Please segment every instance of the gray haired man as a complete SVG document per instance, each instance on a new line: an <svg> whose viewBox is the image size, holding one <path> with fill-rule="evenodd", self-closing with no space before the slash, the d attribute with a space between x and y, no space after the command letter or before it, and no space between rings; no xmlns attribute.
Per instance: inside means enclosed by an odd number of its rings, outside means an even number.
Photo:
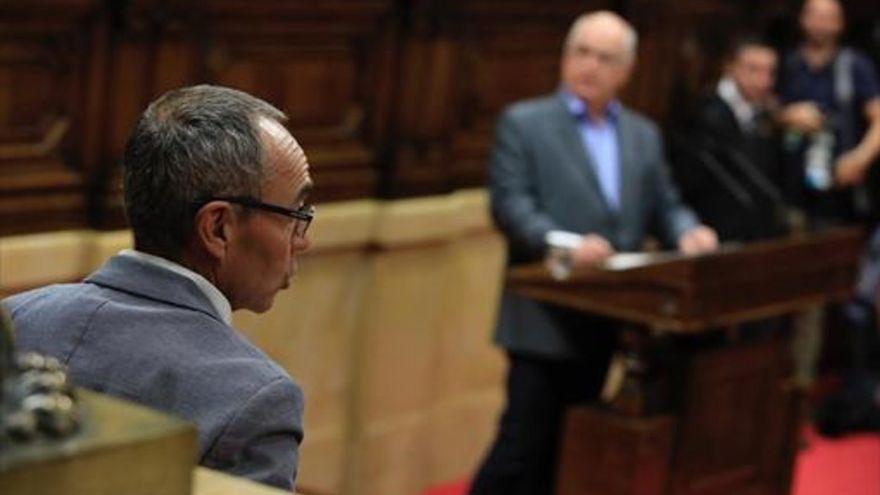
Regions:
<svg viewBox="0 0 880 495"><path fill-rule="evenodd" d="M287 373L231 327L231 311L243 308L262 313L270 308L276 293L287 286L297 267L296 256L309 246L305 234L314 212L304 201L312 185L307 159L300 146L284 127L285 115L264 101L232 89L204 85L171 91L153 102L141 116L130 137L123 158L125 207L134 235L135 249L119 253L81 283L49 286L12 297L6 301L13 315L20 349L53 355L68 364L73 383L160 409L197 423L199 434L199 461L202 465L289 489L295 480L298 447L302 439L303 394Z"/></svg>
<svg viewBox="0 0 880 495"><path fill-rule="evenodd" d="M716 232L703 225L683 203L669 177L662 151L659 131L653 123L623 105L616 97L634 70L638 37L631 25L614 13L602 11L585 14L575 21L562 49L559 92L513 104L499 118L489 168L492 217L507 241L509 265L541 261L555 238L568 238L573 265L585 267L601 263L616 251L637 251L648 233L685 253L696 253L716 249ZM499 422L498 434L471 486L471 495L548 495L555 492L555 468L562 420L569 405L596 400L614 347L613 324L503 291L494 340L508 355L507 404Z"/></svg>

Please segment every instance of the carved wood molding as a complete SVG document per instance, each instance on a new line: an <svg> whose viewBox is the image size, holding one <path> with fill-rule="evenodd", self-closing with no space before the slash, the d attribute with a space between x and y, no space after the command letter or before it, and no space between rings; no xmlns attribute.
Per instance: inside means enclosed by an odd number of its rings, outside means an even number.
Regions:
<svg viewBox="0 0 880 495"><path fill-rule="evenodd" d="M0 222L14 227L70 221L59 209L34 209L33 223L12 219L12 198L37 198L80 194L82 207L75 221L108 228L123 226L117 164L134 121L152 99L172 88L203 82L235 86L267 99L290 115L289 128L308 153L317 183L316 200L323 202L366 197L405 197L437 193L483 185L495 118L506 104L556 89L560 44L572 20L585 10L613 9L630 19L640 32L640 57L634 77L621 99L662 123L681 106L677 93L689 98L717 78L720 47L738 25L767 31L788 42L796 32L796 2L770 3L753 0L558 0L415 0L8 0L0 3L0 183ZM878 21L874 1L848 1L853 26L865 33Z"/></svg>
<svg viewBox="0 0 880 495"><path fill-rule="evenodd" d="M389 99L393 44L388 34L393 5L391 1L256 1L244 2L232 0L170 2L157 0L134 1L118 15L121 20L111 58L111 93L116 97L107 120L109 138L103 152L104 169L109 169L121 154L131 126L148 102L170 88L204 82L235 87L259 96L277 106L289 116L288 128L307 151L318 187L315 195L318 202L374 196L381 162L381 147ZM109 175L105 180L103 206L110 209L118 203L118 178ZM118 211L108 214L117 220L122 217ZM120 226L114 220L107 227Z"/></svg>
<svg viewBox="0 0 880 495"><path fill-rule="evenodd" d="M0 6L0 233L17 233L61 227L77 227L86 225L86 190L88 168L85 164L87 151L83 118L88 103L86 89L96 27L103 3L98 0L43 0L31 2L6 2Z"/></svg>

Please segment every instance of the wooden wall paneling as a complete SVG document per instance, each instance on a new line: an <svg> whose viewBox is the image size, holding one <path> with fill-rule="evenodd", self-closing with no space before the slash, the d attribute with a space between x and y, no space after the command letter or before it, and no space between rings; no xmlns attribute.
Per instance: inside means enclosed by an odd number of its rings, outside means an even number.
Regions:
<svg viewBox="0 0 880 495"><path fill-rule="evenodd" d="M441 140L450 104L449 97L450 69L454 55L452 46L441 34L441 26L447 22L447 7L441 2L424 1L407 3L400 2L398 13L400 25L399 41L400 61L394 78L395 102L389 125L390 134L386 146L387 166L380 185L380 195L391 198L445 193L450 191Z"/></svg>
<svg viewBox="0 0 880 495"><path fill-rule="evenodd" d="M167 25L171 24L170 13L162 0L133 0L129 2L119 2L111 4L107 25L110 43L104 84L106 88L104 97L106 104L102 110L100 155L93 175L90 201L92 205L92 226L102 229L117 229L127 226L123 211L120 161L129 135L138 117L162 85L156 75L164 73L157 68L161 44Z"/></svg>
<svg viewBox="0 0 880 495"><path fill-rule="evenodd" d="M390 145L391 162L383 189L384 196L397 197L446 192L459 188L483 185L492 127L498 112L508 103L552 91L557 85L560 44L570 23L578 14L588 10L611 7L614 2L606 1L549 3L532 0L507 1L501 7L496 1L434 1L414 2L406 12L400 73L400 104L392 126L394 132Z"/></svg>
<svg viewBox="0 0 880 495"><path fill-rule="evenodd" d="M86 224L85 186L82 137L86 134L83 118L86 105L86 88L100 1L95 0L45 0L38 2L0 5L0 235L61 228L80 227Z"/></svg>
<svg viewBox="0 0 880 495"><path fill-rule="evenodd" d="M645 6L651 2L636 3L634 13L636 25L642 37L638 65L627 97L632 99L632 103L662 124L672 126L674 118L689 114L685 110L695 103L703 94L714 89L720 75L726 50L732 38L742 32L745 26L744 13L736 4L722 1L697 1L677 2L665 8L656 5Z"/></svg>
<svg viewBox="0 0 880 495"><path fill-rule="evenodd" d="M439 193L483 184L495 118L507 103L553 90L557 82L559 45L570 22L583 11L610 7L630 19L641 33L640 58L635 76L622 98L665 125L702 91L715 85L723 44L734 31L744 26L765 34L781 47L797 41L796 15L801 0L768 3L757 0L613 0L575 1L513 0L502 3L486 0L213 0L20 0L0 3L0 229L1 234L86 225L87 205L91 225L109 229L123 226L117 163L133 122L150 100L170 88L200 82L228 84L255 92L286 110L291 117L290 127L313 161L320 202L370 196L399 197ZM880 58L875 1L848 1L852 42Z"/></svg>
<svg viewBox="0 0 880 495"><path fill-rule="evenodd" d="M390 66L394 63L394 40L387 35L392 14L389 1L340 0L317 3L305 1L276 1L246 2L234 0L200 1L136 0L117 11L109 80L109 106L102 163L100 228L117 228L124 225L118 164L127 138L137 117L151 100L170 89L196 83L220 84L248 91L273 103L289 115L288 128L304 147L311 163L317 187L315 201L329 201L371 196L375 194L384 124L375 117L387 114Z"/></svg>
<svg viewBox="0 0 880 495"><path fill-rule="evenodd" d="M670 69L674 63L681 33L680 21L678 20L679 10L677 2L664 2L652 0L627 1L622 13L634 26L639 35L638 59L630 82L620 97L625 103L656 120L662 121L667 111L668 98L672 91L674 77Z"/></svg>
<svg viewBox="0 0 880 495"><path fill-rule="evenodd" d="M559 63L563 40L572 21L583 11L609 7L610 2L574 3L568 2L541 9L542 15L536 16L534 2L518 2L503 10L491 8L488 2L461 2L461 22L454 34L461 54L455 81L455 118L449 131L449 161L454 187L471 187L485 184L487 163L492 144L495 121L504 107L518 100L544 95L555 90L559 82Z"/></svg>
<svg viewBox="0 0 880 495"><path fill-rule="evenodd" d="M100 220L101 212L100 194L105 173L102 163L105 129L104 125L108 104L108 72L110 53L110 13L104 8L96 22L92 44L90 64L85 91L85 106L83 114L82 137L82 153L88 187L86 194L88 223L92 226Z"/></svg>
<svg viewBox="0 0 880 495"><path fill-rule="evenodd" d="M337 0L317 3L305 1L263 1L256 10L253 2L229 1L204 2L205 28L205 79L210 82L239 88L264 98L286 112L290 119L287 127L303 146L310 160L317 186L316 201L328 201L372 196L375 192L382 155L381 143L384 135L384 123L374 116L387 115L391 89L387 75L393 71L395 45L388 31L393 31L394 21L391 1Z"/></svg>

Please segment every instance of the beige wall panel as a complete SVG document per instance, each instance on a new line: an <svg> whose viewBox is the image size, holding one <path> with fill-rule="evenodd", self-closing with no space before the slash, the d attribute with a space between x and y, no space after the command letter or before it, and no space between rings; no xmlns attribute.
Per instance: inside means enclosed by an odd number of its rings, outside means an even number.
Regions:
<svg viewBox="0 0 880 495"><path fill-rule="evenodd" d="M492 335L496 318L496 307L502 283L504 247L503 242L495 233L486 232L468 235L457 240L451 247L451 260L447 302L448 306L444 312L442 324L443 329L439 334L435 396L436 400L497 386L503 364L500 353L491 345Z"/></svg>
<svg viewBox="0 0 880 495"><path fill-rule="evenodd" d="M272 309L262 316L241 310L234 315L235 324L258 346L289 371L303 388L306 398L305 420L306 432L300 460L299 482L305 485L341 494L346 472L347 450L351 440L352 385L358 373L354 359L355 339L360 323L369 267L366 246L371 238L377 209L376 201L355 201L321 206L311 231L312 249L300 258L298 271L289 289L278 294Z"/></svg>
<svg viewBox="0 0 880 495"><path fill-rule="evenodd" d="M384 248L371 258L373 269L360 348L362 379L358 386L357 463L350 493L363 494L403 495L416 494L435 483L470 475L492 436L500 402L501 355L489 344L503 269L503 241L489 229L485 192L479 192L395 202L393 208L380 209L378 243ZM408 441L424 434L425 445L412 447ZM402 456L406 460L396 468L384 463Z"/></svg>
<svg viewBox="0 0 880 495"><path fill-rule="evenodd" d="M133 238L130 230L123 230L122 231L102 232L92 234L90 238L90 255L86 273L93 271L102 265L109 258L124 249L128 249L133 247Z"/></svg>
<svg viewBox="0 0 880 495"><path fill-rule="evenodd" d="M301 483L339 493L345 470L344 452L348 437L352 375L356 373L352 359L354 345L352 341L358 323L366 263L363 253L354 251L311 255L303 259L291 288L278 294L273 309L262 315L242 311L235 314L235 323L253 342L289 371L303 388L306 398L305 421L307 431L302 453Z"/></svg>
<svg viewBox="0 0 880 495"><path fill-rule="evenodd" d="M419 495L429 484L429 460L428 445L430 437L427 427L427 413L423 411L415 414L378 424L368 430L356 447L362 455L358 459L354 482L345 493L348 495Z"/></svg>
<svg viewBox="0 0 880 495"><path fill-rule="evenodd" d="M315 428L307 419L305 438L300 450L299 468L297 482L298 486L314 488L334 494L342 494L349 441L345 425L338 425L334 428Z"/></svg>
<svg viewBox="0 0 880 495"><path fill-rule="evenodd" d="M456 199L456 195L444 195L388 202L383 204L378 213L376 224L375 239L378 244L388 247L406 245L430 243L440 241L448 241L450 236L461 230L460 208L461 204Z"/></svg>
<svg viewBox="0 0 880 495"><path fill-rule="evenodd" d="M332 205L322 208L313 232L313 249L299 258L299 268L288 289L279 293L271 310L261 316L242 310L234 315L235 324L257 345L294 375L306 390L308 397L307 420L312 410L321 427L338 424L344 417L351 392L348 386L353 372L353 338L361 321L361 309L368 272L367 254L364 249L374 217L375 204L363 201ZM333 235L337 231L347 234Z"/></svg>
<svg viewBox="0 0 880 495"><path fill-rule="evenodd" d="M489 196L485 189L470 189L455 192L451 196L457 207L461 212L458 216L458 222L463 231L474 232L486 231L492 229L492 221L490 214Z"/></svg>
<svg viewBox="0 0 880 495"><path fill-rule="evenodd" d="M362 250L365 245L373 239L380 203L373 200L363 200L359 201L343 202L317 206L315 219L309 229L309 236L311 243L310 253L318 253L330 250L337 250L346 248L355 250Z"/></svg>
<svg viewBox="0 0 880 495"><path fill-rule="evenodd" d="M427 410L431 403L433 380L436 370L436 348L445 302L450 253L448 246L442 245L405 248L379 252L372 260L372 281L365 305L365 323L361 330L359 354L361 367L359 413L364 422L387 421L399 416Z"/></svg>
<svg viewBox="0 0 880 495"><path fill-rule="evenodd" d="M254 343L285 368L299 381L308 394L310 407L320 408L322 403L333 402L333 409L317 411L316 420L335 423L342 418L341 404L348 400L348 384L352 370L352 339L358 323L363 286L365 262L362 253L352 252L315 256L304 260L289 289L279 293L271 310L260 315L245 311L235 312L234 324Z"/></svg>
<svg viewBox="0 0 880 495"><path fill-rule="evenodd" d="M89 233L85 231L63 231L38 234L0 238L0 287L17 289L51 283L75 281L82 277L90 260L89 246L87 242Z"/></svg>
<svg viewBox="0 0 880 495"><path fill-rule="evenodd" d="M500 379L504 366L502 355L490 342L496 316L496 302L498 298L503 274L503 241L493 232L470 234L457 240L451 247L452 257L448 290L447 307L438 337L433 405L428 419L430 463L430 483L435 484L470 476L483 455L493 435L501 401Z"/></svg>
<svg viewBox="0 0 880 495"><path fill-rule="evenodd" d="M486 453L496 431L498 415L504 403L502 390L497 385L491 389L445 401L432 409L429 414L429 440L424 449L430 454L428 461L430 466L427 487L472 477Z"/></svg>
<svg viewBox="0 0 880 495"><path fill-rule="evenodd" d="M273 309L262 315L239 311L234 318L236 326L295 377L306 393L306 437L301 456L300 483L343 495L414 495L434 484L471 475L493 434L501 401L502 354L490 344L503 268L503 242L489 227L485 191L467 191L449 195L392 202L358 201L321 206L312 233L312 250L303 257L291 288L278 294ZM25 286L80 279L118 251L131 246L131 232L73 231L0 238L0 287Z"/></svg>

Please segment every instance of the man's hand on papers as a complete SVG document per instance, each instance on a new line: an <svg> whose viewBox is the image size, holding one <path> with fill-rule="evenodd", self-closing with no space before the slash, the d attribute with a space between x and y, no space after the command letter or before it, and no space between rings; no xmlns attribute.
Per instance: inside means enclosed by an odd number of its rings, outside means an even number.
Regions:
<svg viewBox="0 0 880 495"><path fill-rule="evenodd" d="M718 238L716 232L712 229L704 225L700 225L689 230L682 234L678 242L678 247L681 252L685 254L696 254L714 251L718 248Z"/></svg>
<svg viewBox="0 0 880 495"><path fill-rule="evenodd" d="M581 241L573 251L573 258L574 266L579 267L594 266L600 264L614 254L614 250L610 243L603 237L596 234L588 234L583 236Z"/></svg>

